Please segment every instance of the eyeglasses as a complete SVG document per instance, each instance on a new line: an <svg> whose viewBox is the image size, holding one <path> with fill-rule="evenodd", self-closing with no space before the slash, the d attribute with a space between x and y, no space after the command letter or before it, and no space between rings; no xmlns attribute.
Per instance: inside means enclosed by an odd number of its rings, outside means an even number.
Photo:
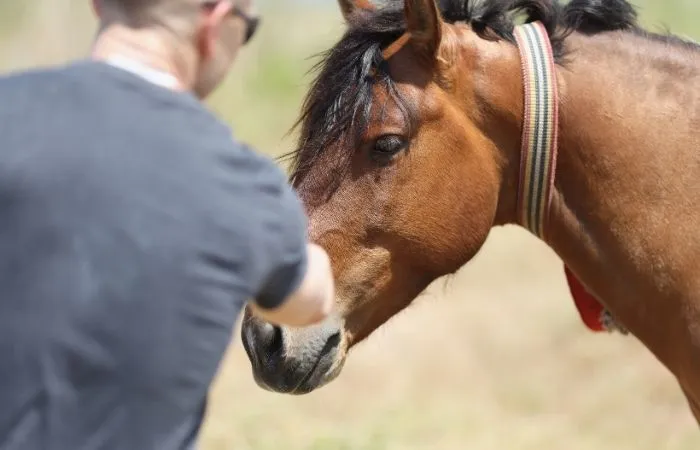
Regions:
<svg viewBox="0 0 700 450"><path fill-rule="evenodd" d="M246 30L243 45L247 44L254 36L258 28L261 19L258 17L250 16L238 6L234 5L229 13L235 17L239 17L245 22ZM215 8L222 0L212 0L210 1L204 1L201 5L205 8Z"/></svg>

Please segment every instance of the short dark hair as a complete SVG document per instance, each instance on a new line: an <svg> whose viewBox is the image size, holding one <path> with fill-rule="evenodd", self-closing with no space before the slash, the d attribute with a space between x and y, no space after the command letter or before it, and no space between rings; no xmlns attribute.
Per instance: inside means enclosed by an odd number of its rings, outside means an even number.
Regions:
<svg viewBox="0 0 700 450"><path fill-rule="evenodd" d="M156 23L162 23L167 16L172 17L182 14L191 14L195 12L202 0L98 0L107 8L112 8L116 11L132 25L141 26L147 26Z"/></svg>
<svg viewBox="0 0 700 450"><path fill-rule="evenodd" d="M100 0L100 2L106 5L117 7L125 11L125 12L129 12L146 9L167 0Z"/></svg>

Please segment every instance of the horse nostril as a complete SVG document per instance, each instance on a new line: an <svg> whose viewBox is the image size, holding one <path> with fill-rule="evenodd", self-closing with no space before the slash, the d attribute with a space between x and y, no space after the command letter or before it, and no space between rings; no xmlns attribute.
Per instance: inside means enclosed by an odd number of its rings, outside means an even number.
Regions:
<svg viewBox="0 0 700 450"><path fill-rule="evenodd" d="M283 348L283 338L282 329L278 326L272 326L272 332L270 337L267 343L267 350L269 355L277 354L282 352Z"/></svg>
<svg viewBox="0 0 700 450"><path fill-rule="evenodd" d="M261 351L263 357L269 357L275 354L281 350L283 346L283 335L280 327L267 323L262 323L262 322L255 325L255 339L257 342L257 346Z"/></svg>

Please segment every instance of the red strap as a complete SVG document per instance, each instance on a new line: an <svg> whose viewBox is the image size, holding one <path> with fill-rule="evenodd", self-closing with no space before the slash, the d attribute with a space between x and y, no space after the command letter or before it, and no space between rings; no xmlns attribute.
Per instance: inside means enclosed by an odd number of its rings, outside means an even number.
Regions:
<svg viewBox="0 0 700 450"><path fill-rule="evenodd" d="M573 296L574 302L585 325L594 332L605 331L601 320L604 308L592 294L590 294L577 278L573 274L565 264L564 267L565 272L571 295Z"/></svg>

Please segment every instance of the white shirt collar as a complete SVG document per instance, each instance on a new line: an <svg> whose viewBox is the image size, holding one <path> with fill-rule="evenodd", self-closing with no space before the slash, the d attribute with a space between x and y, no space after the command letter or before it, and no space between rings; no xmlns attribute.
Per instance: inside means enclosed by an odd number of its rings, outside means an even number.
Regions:
<svg viewBox="0 0 700 450"><path fill-rule="evenodd" d="M154 69L138 61L119 55L114 55L107 58L106 63L113 66L132 73L156 85L170 89L175 89L179 86L179 82L172 74Z"/></svg>

